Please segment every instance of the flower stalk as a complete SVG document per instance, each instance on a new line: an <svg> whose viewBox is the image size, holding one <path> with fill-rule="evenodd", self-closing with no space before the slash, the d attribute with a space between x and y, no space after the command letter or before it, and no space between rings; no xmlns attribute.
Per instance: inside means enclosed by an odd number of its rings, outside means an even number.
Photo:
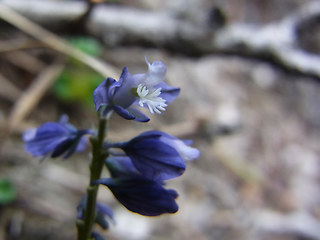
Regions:
<svg viewBox="0 0 320 240"><path fill-rule="evenodd" d="M107 118L100 118L99 122L98 135L91 137L92 149L92 162L90 166L90 180L89 184L87 188L87 201L83 220L78 220L77 222L78 236L78 240L91 240L92 227L94 222L96 209L96 202L98 190L98 185L91 185L92 182L100 178L104 164L104 160L107 156L107 153L103 150L103 146L104 140L106 136L107 122Z"/></svg>
<svg viewBox="0 0 320 240"><path fill-rule="evenodd" d="M167 189L165 185L167 181L180 176L185 172L186 162L198 158L200 154L199 150L190 146L193 142L189 140L182 140L161 131L146 131L128 141L122 142L105 141L107 133L108 120L114 112L125 119L141 122L146 122L150 120L144 113L135 108L136 105L149 109L152 114L156 113L160 114L179 94L181 88L171 87L164 82L167 67L160 61L155 61L151 63L146 59L148 72L131 75L125 66L118 82L112 78L107 78L94 90L93 95L95 110L99 116L99 124L98 131L87 129L78 129L68 122L67 116L62 116L58 122L47 122L39 127L26 130L23 135L26 151L36 157L49 158L61 157L66 158L77 152L84 151L88 143L87 135L91 135L92 159L89 170L90 174L90 179L85 196L83 196L77 207L77 222L78 240L100 240L104 238L93 229L94 223L106 231L109 227L109 220L115 223L112 210L107 205L97 202L98 189L100 184L106 186L120 203L130 211L146 216L158 216L164 214L171 214L177 212L179 207L176 201L178 194L174 189ZM103 168L107 169L110 176L106 178L101 178Z"/></svg>

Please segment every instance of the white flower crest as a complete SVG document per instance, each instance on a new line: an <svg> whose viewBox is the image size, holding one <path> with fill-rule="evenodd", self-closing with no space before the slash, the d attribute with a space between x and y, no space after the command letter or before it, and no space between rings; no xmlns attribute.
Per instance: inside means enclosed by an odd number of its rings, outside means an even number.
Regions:
<svg viewBox="0 0 320 240"><path fill-rule="evenodd" d="M148 106L149 110L153 115L155 111L157 114L161 114L161 111L165 111L165 107L167 107L166 100L158 96L161 94L161 88L153 89L148 89L145 85L141 84L139 84L137 88L137 93L140 99L139 101L139 105L142 107L143 107L145 103Z"/></svg>

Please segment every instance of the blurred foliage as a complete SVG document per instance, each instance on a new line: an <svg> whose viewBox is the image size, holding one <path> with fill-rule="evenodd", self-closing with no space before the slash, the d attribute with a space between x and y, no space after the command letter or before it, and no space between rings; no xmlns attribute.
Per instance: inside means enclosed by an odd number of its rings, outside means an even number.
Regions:
<svg viewBox="0 0 320 240"><path fill-rule="evenodd" d="M0 179L0 205L7 204L8 204L14 200L16 196L16 191L12 183L7 179L3 178L4 179Z"/></svg>
<svg viewBox="0 0 320 240"><path fill-rule="evenodd" d="M97 57L99 54L101 50L101 47L99 43L95 39L88 37L71 37L73 38L69 38L69 43L86 53L92 56L93 56Z"/></svg>
<svg viewBox="0 0 320 240"><path fill-rule="evenodd" d="M101 75L93 71L78 61L74 59L70 59L69 63L57 80L53 88L53 91L57 98L63 101L71 102L75 101L77 102L81 102L85 104L92 104L93 100L92 98L92 94L95 88L102 82L103 78ZM76 37L74 38L70 38L69 41L72 45L86 53L92 56L96 57L100 54L101 50L99 43L95 40L91 38L83 37Z"/></svg>

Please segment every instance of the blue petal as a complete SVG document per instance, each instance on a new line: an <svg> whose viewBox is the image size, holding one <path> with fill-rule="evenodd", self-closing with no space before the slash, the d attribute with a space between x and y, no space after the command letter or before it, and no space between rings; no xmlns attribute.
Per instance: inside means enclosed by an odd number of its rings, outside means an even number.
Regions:
<svg viewBox="0 0 320 240"><path fill-rule="evenodd" d="M137 137L142 138L140 137L149 138L153 138L157 139L163 136L173 139L177 139L176 138L164 132L156 130L149 130L151 131L147 131L142 133Z"/></svg>
<svg viewBox="0 0 320 240"><path fill-rule="evenodd" d="M155 138L156 137L160 137L160 141L161 141L169 145L175 149L179 154L184 161L190 161L196 159L200 156L200 151L196 148L191 147L188 145L191 145L193 141L189 140L181 140L161 131L148 131L141 134L140 137L151 137Z"/></svg>
<svg viewBox="0 0 320 240"><path fill-rule="evenodd" d="M97 221L97 220L101 221L98 223L103 225L103 227L109 226L108 225L106 218L106 217L112 220L113 223L115 223L115 221L113 211L109 206L98 202L96 204L96 217L100 218L95 220ZM87 202L87 195L83 196L80 202L77 207L77 218L79 219L83 219L86 206Z"/></svg>
<svg viewBox="0 0 320 240"><path fill-rule="evenodd" d="M79 141L79 137L78 136L75 140L74 138L71 144L64 155L63 154L63 158L67 158L71 156L72 154L76 152Z"/></svg>
<svg viewBox="0 0 320 240"><path fill-rule="evenodd" d="M159 183L150 179L145 178L141 176L134 176L130 177L113 179L109 178L101 179L94 181L94 184L103 184L107 186L122 205L124 205L128 210L147 216L157 216L166 213L174 213L178 211L178 206L175 201L177 194L174 190L167 190Z"/></svg>
<svg viewBox="0 0 320 240"><path fill-rule="evenodd" d="M112 91L115 86L112 87L113 84L117 81L111 78L108 78L102 82L94 91L93 94L93 98L95 106L95 111L98 111L101 106L106 105L111 105L110 100L112 97Z"/></svg>
<svg viewBox="0 0 320 240"><path fill-rule="evenodd" d="M189 140L181 140L183 141L185 145L189 146L193 144L193 140L187 139Z"/></svg>
<svg viewBox="0 0 320 240"><path fill-rule="evenodd" d="M170 195L175 199L178 197L178 193L174 190L173 189L169 189L167 190Z"/></svg>
<svg viewBox="0 0 320 240"><path fill-rule="evenodd" d="M69 118L67 114L62 114L64 115L61 115L58 122L61 124L68 124L69 120Z"/></svg>
<svg viewBox="0 0 320 240"><path fill-rule="evenodd" d="M131 107L127 109L129 113L135 117L134 120L140 122L147 122L151 119L149 118L144 114L140 111L134 108Z"/></svg>
<svg viewBox="0 0 320 240"><path fill-rule="evenodd" d="M112 220L113 223L115 223L114 214L112 209L107 205L99 203L97 203L96 206L96 211L101 214L108 217L108 218Z"/></svg>
<svg viewBox="0 0 320 240"><path fill-rule="evenodd" d="M130 74L127 67L124 67L122 71L121 75L119 79L120 80L115 83L115 87L114 94L115 94L119 91L119 87L120 87L126 84L127 80L130 75Z"/></svg>
<svg viewBox="0 0 320 240"><path fill-rule="evenodd" d="M75 134L74 136L67 139L56 146L51 156L53 158L60 156L64 153L63 158L67 158L71 156L74 152L80 152L85 150L87 146L88 143L87 138L82 134L85 134L85 131L82 131L82 133Z"/></svg>
<svg viewBox="0 0 320 240"><path fill-rule="evenodd" d="M60 123L52 122L46 123L42 125L37 129L29 129L23 133L23 139L26 143L25 147L26 151L37 157L40 156L45 156L51 152L51 157L54 158L63 155L64 159L68 157L76 151L83 151L86 147L88 142L84 134L94 134L94 132L90 130L84 129L79 131L72 125L68 123L66 118L63 118Z"/></svg>
<svg viewBox="0 0 320 240"><path fill-rule="evenodd" d="M66 139L56 146L53 151L51 155L52 158L58 157L62 155L64 153L69 149L72 147L74 140L75 139L69 138L67 139ZM70 156L73 152L71 154L67 154Z"/></svg>
<svg viewBox="0 0 320 240"><path fill-rule="evenodd" d="M30 128L26 130L25 130L22 135L22 140L25 142L32 140L35 137L37 130L36 128Z"/></svg>
<svg viewBox="0 0 320 240"><path fill-rule="evenodd" d="M127 108L131 105L133 104L136 99L136 95L132 94L132 90L135 86L135 84L127 68L128 67L124 67L121 75L119 80L115 85L114 95L113 100L113 104L116 105L120 106L123 108Z"/></svg>
<svg viewBox="0 0 320 240"><path fill-rule="evenodd" d="M130 113L129 112L128 110L123 108L120 106L115 105L114 107L113 105L113 110L119 115L124 118L128 120L134 120L135 118L135 116Z"/></svg>
<svg viewBox="0 0 320 240"><path fill-rule="evenodd" d="M49 122L44 124L38 128L33 138L31 138L27 139L25 149L26 147L26 151L37 157L38 156L43 156L54 150L55 147L70 137L70 131L65 127L61 124L53 122ZM25 137L24 135L24 139L26 139Z"/></svg>
<svg viewBox="0 0 320 240"><path fill-rule="evenodd" d="M96 232L92 232L91 234L91 238L95 240L104 240L104 239L100 234Z"/></svg>
<svg viewBox="0 0 320 240"><path fill-rule="evenodd" d="M95 222L99 225L105 230L109 228L109 223L107 218L111 219L113 222L114 224L115 222L114 217L112 209L108 206L100 203L97 203L96 206L96 213Z"/></svg>
<svg viewBox="0 0 320 240"><path fill-rule="evenodd" d="M130 158L126 156L113 156L115 157L110 157L105 160L106 164L110 172L112 177L121 177L129 175L133 175L140 174L134 166Z"/></svg>
<svg viewBox="0 0 320 240"><path fill-rule="evenodd" d="M172 87L168 85L164 82L161 82L154 87L157 88L161 88L161 93L159 97L160 97L166 100L166 104L168 104L170 103L177 98L180 92L180 88Z"/></svg>
<svg viewBox="0 0 320 240"><path fill-rule="evenodd" d="M75 150L76 152L80 152L85 151L88 145L88 140L86 136L82 136L79 141Z"/></svg>
<svg viewBox="0 0 320 240"><path fill-rule="evenodd" d="M107 230L109 228L109 224L107 220L103 214L98 212L97 211L95 218L95 223L96 223L105 230Z"/></svg>
<svg viewBox="0 0 320 240"><path fill-rule="evenodd" d="M138 170L141 174L148 178L156 180L166 180L177 177L183 174L186 167L185 163L177 151L172 147L164 142L160 141L160 136L151 136L147 137L143 136L138 136L127 143L123 148L127 155L131 158L134 165Z"/></svg>
<svg viewBox="0 0 320 240"><path fill-rule="evenodd" d="M77 207L77 218L79 219L83 219L84 213L84 211L86 207L87 196L86 195L82 197Z"/></svg>
<svg viewBox="0 0 320 240"><path fill-rule="evenodd" d="M148 117L138 110L134 108L128 108L126 109L120 106L116 105L114 107L113 105L113 110L119 115L124 118L128 120L134 120L140 122L148 122L150 119Z"/></svg>

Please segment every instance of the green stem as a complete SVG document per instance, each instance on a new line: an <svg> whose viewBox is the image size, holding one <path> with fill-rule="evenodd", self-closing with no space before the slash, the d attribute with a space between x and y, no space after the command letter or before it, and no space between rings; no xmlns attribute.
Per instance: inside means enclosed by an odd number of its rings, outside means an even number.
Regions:
<svg viewBox="0 0 320 240"><path fill-rule="evenodd" d="M96 202L98 190L98 185L91 185L92 181L100 178L103 167L106 154L103 149L103 145L106 134L107 123L107 119L103 118L100 118L98 131L98 135L91 138L92 148L92 162L90 166L90 180L89 185L87 188L87 200L85 212L83 220L78 220L77 222L78 236L78 240L87 240L91 239L91 234L95 216Z"/></svg>

